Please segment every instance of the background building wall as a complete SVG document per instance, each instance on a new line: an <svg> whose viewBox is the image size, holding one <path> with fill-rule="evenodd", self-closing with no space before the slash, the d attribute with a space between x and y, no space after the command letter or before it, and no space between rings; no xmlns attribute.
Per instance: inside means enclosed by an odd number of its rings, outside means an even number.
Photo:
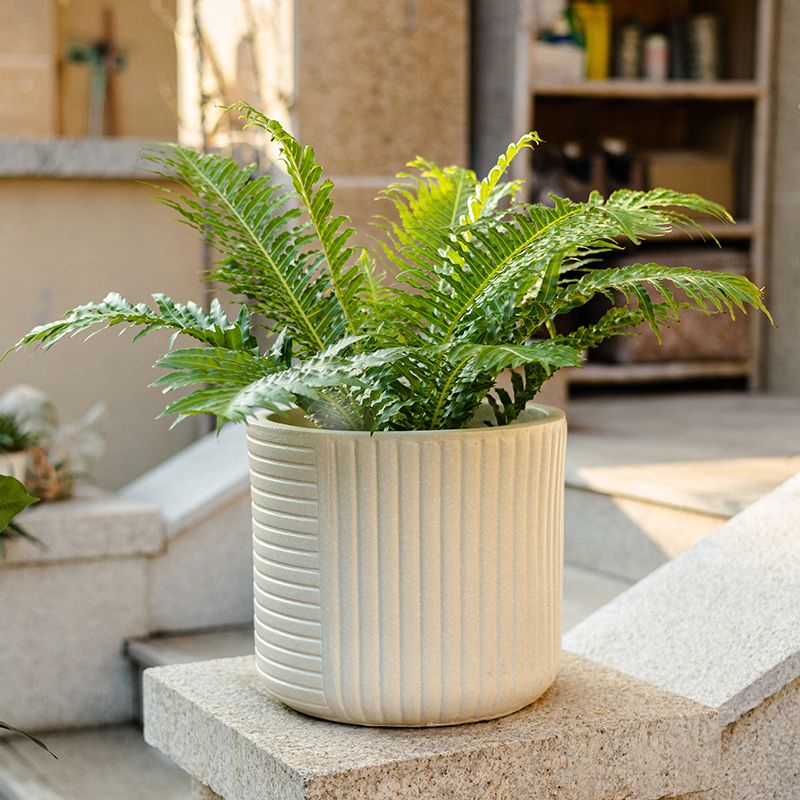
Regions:
<svg viewBox="0 0 800 800"><path fill-rule="evenodd" d="M133 302L148 302L151 292L162 292L181 302L203 300L203 288L197 277L201 262L201 243L189 228L172 220L173 212L150 199L155 190L132 181L108 180L5 179L0 180L0 269L3 284L0 323L0 350L4 351L36 325L57 319L74 306L103 299L110 291L118 291ZM160 390L146 388L161 373L151 365L168 347L168 335L156 332L132 345L132 333L117 335L121 328L102 332L85 343L86 334L59 342L47 352L11 353L0 365L0 392L22 382L43 389L55 401L61 423L79 420L98 400L107 403L107 453L95 469L95 479L104 488L119 488L189 444L197 436L197 422L189 419L170 431L171 419L155 419L167 403Z"/></svg>
<svg viewBox="0 0 800 800"><path fill-rule="evenodd" d="M312 144L328 175L340 189L334 195L339 213L346 213L362 230L373 213L388 214L389 204L372 202L382 188L418 154L441 165L469 165L469 4L463 0L428 0L422 3L393 0L377 3L367 0L328 0L322 12L318 3L296 3L296 100L292 110L297 134L304 144Z"/></svg>
<svg viewBox="0 0 800 800"><path fill-rule="evenodd" d="M177 138L176 0L4 0L0 5L0 270L0 355L34 326L57 319L74 306L103 299L109 291L118 291L134 302L148 301L151 292L161 291L182 302L205 299L198 277L203 264L202 246L189 229L172 221L173 213L149 199L154 191L136 181L148 177L137 162L137 151L144 142ZM168 336L155 334L132 346L132 333L121 338L109 331L84 344L85 335L60 343L48 353L10 354L0 365L0 393L21 382L44 390L56 404L61 423L79 420L98 400L108 405L106 454L93 475L103 488L120 487L190 443L201 427L193 420L169 431L171 420L154 420L165 405L160 391L146 388L157 376L152 362L168 348ZM96 46L110 30L113 47L124 56L124 68L114 76L117 107L117 136L87 138L92 67L68 59L72 46Z"/></svg>
<svg viewBox="0 0 800 800"><path fill-rule="evenodd" d="M54 135L57 126L56 109L56 3L52 0L4 0L0 6L0 136L35 136Z"/></svg>

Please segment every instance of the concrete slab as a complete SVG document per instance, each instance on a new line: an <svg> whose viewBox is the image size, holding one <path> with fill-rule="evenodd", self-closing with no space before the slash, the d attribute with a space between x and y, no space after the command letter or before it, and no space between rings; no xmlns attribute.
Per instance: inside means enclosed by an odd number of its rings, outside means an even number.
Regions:
<svg viewBox="0 0 800 800"><path fill-rule="evenodd" d="M167 635L149 637L145 639L131 640L127 643L126 650L128 657L136 663L144 667L161 666L249 655L254 653L254 639L253 626L249 626L239 628L209 631L173 636Z"/></svg>
<svg viewBox="0 0 800 800"><path fill-rule="evenodd" d="M149 556L161 552L166 544L161 516L156 508L85 484L78 484L73 498L54 502L38 503L25 510L18 519L25 529L45 545L44 550L23 539L14 540L8 544L6 557L0 563L0 569L18 565L38 564L129 556Z"/></svg>
<svg viewBox="0 0 800 800"><path fill-rule="evenodd" d="M742 512L696 546L669 562L574 628L564 637L564 648L719 710L723 724L730 724L800 676L800 527L800 474Z"/></svg>
<svg viewBox="0 0 800 800"><path fill-rule="evenodd" d="M590 568L621 580L632 582L641 579L721 526L726 521L723 517L681 510L671 507L567 486L565 490L564 557L568 564Z"/></svg>
<svg viewBox="0 0 800 800"><path fill-rule="evenodd" d="M148 611L151 631L182 631L246 623L252 618L252 545L249 468L244 425L228 425L218 434L209 434L124 488L120 496L156 507L163 516L169 549L164 558L150 560L148 572Z"/></svg>
<svg viewBox="0 0 800 800"><path fill-rule="evenodd" d="M797 456L800 439L800 399L742 392L695 392L663 391L658 393L599 396L571 400L567 408L570 435L575 438L588 434L613 438L621 444L643 439L658 442L660 446L649 455L655 461L687 460L701 458L708 460L789 456Z"/></svg>
<svg viewBox="0 0 800 800"><path fill-rule="evenodd" d="M249 623L253 618L252 563L252 525L249 480L242 492L231 498L227 504L212 509L207 507L208 515L170 539L167 553L161 558L150 559L148 566L149 591L148 596L148 612L151 631L185 631Z"/></svg>
<svg viewBox="0 0 800 800"><path fill-rule="evenodd" d="M146 611L147 580L145 558L111 558L102 560L20 567L0 568L0 606L3 610L3 622L0 628L0 708L2 718L23 729L34 731L122 722L133 717L134 701L128 665L123 653L124 642L128 637L144 635L148 630Z"/></svg>
<svg viewBox="0 0 800 800"><path fill-rule="evenodd" d="M800 797L800 707L800 678L797 678L763 703L724 730L722 736L722 768L720 782L713 794L713 800L747 800L751 798L775 798L780 800Z"/></svg>
<svg viewBox="0 0 800 800"><path fill-rule="evenodd" d="M570 469L567 477L568 485L575 488L639 500L684 511L717 516L724 519L733 516L800 471L800 456L783 456L746 458L686 459L686 448L679 442L666 443L644 435L633 442L615 442L611 447L606 437L577 435L570 454Z"/></svg>
<svg viewBox="0 0 800 800"><path fill-rule="evenodd" d="M37 140L23 139L9 139L5 138L0 143L0 177L52 177L126 179L143 180L148 179L149 164L141 159L141 149L149 140L107 138L98 140L90 138L50 138Z"/></svg>
<svg viewBox="0 0 800 800"><path fill-rule="evenodd" d="M145 737L201 782L226 800L260 800L265 797L373 800L384 798L514 798L578 800L626 797L652 800L705 790L715 784L720 735L714 711L580 658L565 654L562 669L553 687L534 704L513 715L490 722L431 729L392 729L349 726L306 717L281 705L260 686L251 657L156 668L145 672Z"/></svg>

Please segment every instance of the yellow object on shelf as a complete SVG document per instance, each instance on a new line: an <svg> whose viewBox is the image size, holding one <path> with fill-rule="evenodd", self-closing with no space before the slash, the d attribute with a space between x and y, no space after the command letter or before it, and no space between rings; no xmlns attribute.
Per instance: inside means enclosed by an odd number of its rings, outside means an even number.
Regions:
<svg viewBox="0 0 800 800"><path fill-rule="evenodd" d="M609 3L604 1L576 0L571 6L574 23L584 38L586 46L586 77L590 80L603 80L608 79L611 47L611 9Z"/></svg>

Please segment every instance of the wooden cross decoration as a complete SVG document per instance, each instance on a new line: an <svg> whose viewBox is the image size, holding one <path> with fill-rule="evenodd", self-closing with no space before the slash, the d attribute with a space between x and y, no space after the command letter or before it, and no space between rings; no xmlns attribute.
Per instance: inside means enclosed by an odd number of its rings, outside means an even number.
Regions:
<svg viewBox="0 0 800 800"><path fill-rule="evenodd" d="M102 39L88 44L72 44L67 51L67 60L89 65L92 75L90 94L88 128L88 137L99 137L104 135L115 136L119 135L119 126L115 75L126 66L126 57L114 44L113 10L106 7L103 11Z"/></svg>

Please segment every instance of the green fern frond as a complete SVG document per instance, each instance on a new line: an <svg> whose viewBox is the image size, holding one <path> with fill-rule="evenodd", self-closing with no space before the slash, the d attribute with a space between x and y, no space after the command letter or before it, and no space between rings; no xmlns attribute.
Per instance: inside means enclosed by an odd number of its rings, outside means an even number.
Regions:
<svg viewBox="0 0 800 800"><path fill-rule="evenodd" d="M438 237L438 249L430 247L425 254L428 259L434 260L442 248L458 249L459 263L452 262L450 274L443 276L444 290L431 287L428 294L433 295L430 314L414 299L408 299L416 312L424 314L432 330L438 330L444 342L458 339L466 329L480 323L487 298L513 289L521 301L526 295L546 304L554 297L565 273L586 262L586 257L620 248L619 237L663 236L681 216L681 194L662 190L648 193L618 193L605 202L598 195L585 205L557 198L553 209L540 206L527 207L527 213L515 212L482 220L476 225ZM688 195L685 206L712 211L719 208Z"/></svg>
<svg viewBox="0 0 800 800"><path fill-rule="evenodd" d="M448 349L447 356L448 361L453 364L462 363L465 358L470 358L474 369L481 372L490 372L497 374L503 370L531 363L537 363L550 370L577 365L581 359L580 350L567 341L543 340L521 345L500 344L494 345L460 344Z"/></svg>
<svg viewBox="0 0 800 800"><path fill-rule="evenodd" d="M315 160L313 147L303 147L275 120L270 119L246 105L239 105L240 109L249 126L257 127L269 133L279 145L282 160L291 179L297 197L305 208L314 231L330 277L330 281L341 311L346 321L346 330L351 335L357 335L360 326L358 298L364 286L364 273L353 264L348 266L357 251L346 244L355 231L344 223L349 222L347 216L332 216L334 204L330 196L334 184L327 178L320 183L323 167Z"/></svg>
<svg viewBox="0 0 800 800"><path fill-rule="evenodd" d="M187 416L199 414L213 414L223 421L241 421L258 409L278 411L288 406L303 404L303 399L314 400L319 397L317 388L341 385L356 382L347 372L337 372L331 365L328 372L310 373L296 367L252 377L262 371L256 363L246 363L244 371L240 355L226 350L209 353L210 347L175 352L180 354L179 359L163 358L155 366L183 370L159 379L156 384L171 389L208 382L214 385L196 390L169 404L160 416L178 414L176 422Z"/></svg>
<svg viewBox="0 0 800 800"><path fill-rule="evenodd" d="M69 312L63 319L35 328L15 344L14 349L26 349L32 346L48 349L60 339L97 326L90 337L104 328L122 325L126 328L138 328L134 340L160 329L172 330L175 336L182 334L210 345L235 349L252 350L258 346L251 332L248 312L244 308L235 322L228 320L218 301L213 301L209 314L193 301L185 305L178 304L161 294L153 295L160 313L154 311L144 303L134 305L117 293L110 293L102 302L85 304Z"/></svg>
<svg viewBox="0 0 800 800"><path fill-rule="evenodd" d="M683 306L676 303L670 286L682 290L694 303L695 307L706 313L727 311L732 317L737 309L745 313L747 305L763 312L771 320L769 313L763 302L763 293L743 276L726 273L695 270L687 267L666 267L651 263L589 272L576 281L566 285L552 304L561 314L582 305L598 292L612 297L614 291L621 292L628 300L637 286L649 285L658 292L668 306L676 311Z"/></svg>
<svg viewBox="0 0 800 800"><path fill-rule="evenodd" d="M552 207L512 202L519 184L502 179L513 159L539 141L532 133L511 144L483 181L470 170L415 159L382 196L394 205L395 217L378 219L389 240L378 244L377 255L394 281L378 273L372 256L352 244L348 218L334 214L333 190L311 148L301 146L281 125L247 106L240 106L244 120L273 137L290 180L283 185L218 155L202 155L176 145L161 145L148 154L159 175L183 184L180 192L161 187L161 201L212 243L221 256L208 275L241 299L238 318L230 321L216 300L207 312L195 304L179 305L163 295L154 295L156 307L128 302L118 295L73 310L62 319L33 330L15 347L50 346L62 337L114 326L137 328L136 338L161 329L192 337L203 346L170 351L156 364L167 371L154 384L165 391L194 389L170 404L164 414L215 414L221 420L242 420L254 410L297 406L320 425L358 430L446 429L466 426L485 397L499 425L513 421L553 371L580 363L583 351L614 335L631 334L645 322L657 333L690 305L706 312L766 311L761 292L744 277L646 263L605 270L599 262L604 255L679 227L703 237L709 235L696 213L729 222L726 210L697 196L659 189L646 192L618 191L606 199L594 192L584 204L554 197ZM600 293L625 306L609 309L598 322L559 335L556 320ZM262 355L251 330L251 314L263 315L277 341ZM500 372L512 369L511 390L495 387Z"/></svg>
<svg viewBox="0 0 800 800"><path fill-rule="evenodd" d="M496 210L498 194L496 190L500 180L510 166L515 157L525 148L529 148L541 142L539 136L533 132L523 136L515 143L510 144L505 152L492 168L486 178L478 183L473 194L468 203L468 213L460 218L460 224L474 224L486 210L492 211ZM515 190L519 184L506 184ZM490 201L494 198L494 203Z"/></svg>
<svg viewBox="0 0 800 800"><path fill-rule="evenodd" d="M429 427L434 429L440 426L449 397L457 383L478 374L492 375L491 385L497 375L504 370L535 363L540 366L546 376L563 367L578 365L581 359L581 351L566 341L545 340L521 345L505 344L476 344L466 343L430 349L434 352L438 350L444 353L447 366L441 369L443 379L438 385L436 394L430 398L431 413Z"/></svg>
<svg viewBox="0 0 800 800"><path fill-rule="evenodd" d="M204 155L178 145L166 144L147 151L146 158L165 171L157 174L172 175L191 191L192 196L164 189L166 195L157 199L178 213L184 221L210 240L223 257L208 276L250 300L251 310L271 319L282 319L300 347L311 353L321 350L338 336L340 329L335 320L342 315L335 298L330 297L330 274L320 270L322 255L309 246L315 241L314 233L297 221L301 211L287 205L292 195L265 176L253 179L253 166L239 167L229 159L213 154Z"/></svg>
<svg viewBox="0 0 800 800"><path fill-rule="evenodd" d="M401 215L404 230L411 233L423 233L427 228L440 229L450 228L458 224L460 218L467 212L469 199L477 183L474 171L453 166L442 168L423 158L418 157L406 165L417 172L398 172L399 182L391 184L380 194L391 200Z"/></svg>

